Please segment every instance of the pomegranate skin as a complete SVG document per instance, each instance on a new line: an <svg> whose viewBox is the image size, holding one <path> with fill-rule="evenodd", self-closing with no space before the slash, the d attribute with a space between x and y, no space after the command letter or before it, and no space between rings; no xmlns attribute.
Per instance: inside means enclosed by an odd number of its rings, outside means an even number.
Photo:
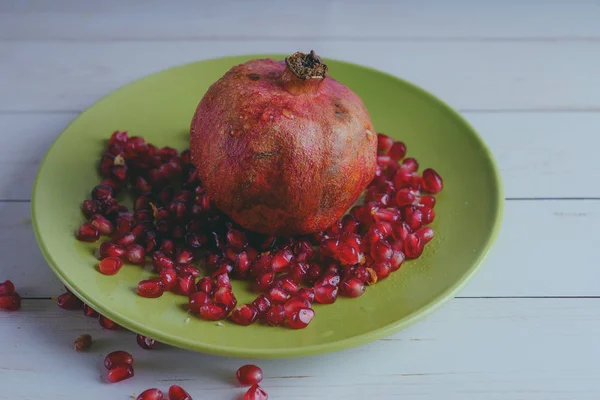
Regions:
<svg viewBox="0 0 600 400"><path fill-rule="evenodd" d="M272 235L293 235L317 232L330 226L348 210L375 176L376 164L377 138L370 116L361 99L347 87L326 75L326 67L312 52L308 55L297 52L283 61L267 59L253 60L234 67L211 86L198 105L191 126L191 156L200 177L216 206L243 227L256 232ZM302 67L293 68L294 62Z"/></svg>

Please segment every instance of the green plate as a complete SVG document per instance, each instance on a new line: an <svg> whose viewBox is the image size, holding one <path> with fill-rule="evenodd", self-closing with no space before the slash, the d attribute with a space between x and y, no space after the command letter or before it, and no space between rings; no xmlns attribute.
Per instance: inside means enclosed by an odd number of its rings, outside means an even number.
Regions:
<svg viewBox="0 0 600 400"><path fill-rule="evenodd" d="M423 167L433 167L444 177L445 189L439 196L433 225L436 235L420 259L407 262L387 279L369 288L362 297L355 299L339 298L335 305L315 306L316 316L307 329L297 331L260 325L241 327L227 321L220 323L203 321L185 311L186 298L168 293L158 299L145 299L135 294L137 282L152 275L148 269L125 265L117 276L105 276L96 271L97 260L93 253L98 244L88 245L75 240L74 233L83 220L79 207L98 180L96 164L106 139L114 130L126 130L161 146L167 145L181 149L188 147L190 121L197 104L209 86L231 67L252 58L269 57L282 60L284 55L252 55L216 59L180 66L145 77L106 96L76 118L53 143L39 169L33 192L32 205L33 224L39 245L49 265L69 289L95 309L128 329L171 345L196 351L220 355L265 358L297 357L338 350L366 343L396 332L429 314L453 297L472 277L488 252L500 228L503 206L501 179L491 153L477 133L456 112L430 94L411 84L382 72L340 61L326 60L331 76L347 85L361 96L370 112L376 129L406 142L409 155L417 158ZM234 282L234 290L240 303L252 300L253 296L242 282Z"/></svg>

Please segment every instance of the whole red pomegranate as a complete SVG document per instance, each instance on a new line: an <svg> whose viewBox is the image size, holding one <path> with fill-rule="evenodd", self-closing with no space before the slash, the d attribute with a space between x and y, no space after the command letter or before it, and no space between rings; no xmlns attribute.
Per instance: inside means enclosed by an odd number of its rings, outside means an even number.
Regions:
<svg viewBox="0 0 600 400"><path fill-rule="evenodd" d="M360 98L347 87L327 76L327 67L312 51L308 54L296 53L281 61L258 59L235 66L211 86L198 105L191 126L191 155L200 177L216 206L242 226L250 230L271 235L290 235L310 233L322 230L334 223L357 199L375 175L377 139L369 114Z"/></svg>

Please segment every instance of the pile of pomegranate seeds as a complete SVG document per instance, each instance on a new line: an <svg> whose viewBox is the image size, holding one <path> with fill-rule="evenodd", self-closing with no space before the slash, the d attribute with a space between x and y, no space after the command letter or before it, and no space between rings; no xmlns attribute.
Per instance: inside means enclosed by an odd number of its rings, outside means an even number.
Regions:
<svg viewBox="0 0 600 400"><path fill-rule="evenodd" d="M103 181L92 190L91 199L85 200L81 207L88 220L78 230L77 239L92 243L104 235L108 239L100 245L98 271L108 275L118 274L124 262L141 265L149 258L157 275L138 284L138 295L154 299L169 291L189 298L189 310L205 320L214 321L229 318L235 323L245 326L260 321L268 325L300 329L309 325L315 314L312 304L333 304L339 295L354 298L364 294L368 286L385 279L408 259L419 258L435 233L429 225L434 219L435 194L443 189L443 180L434 169L425 169L422 175L418 174L419 163L413 158L405 158L407 146L382 134L378 134L378 164L376 176L364 193L364 204L354 206L347 215L325 231L308 236L292 237L271 237L250 232L238 226L214 206L198 178L188 150L179 153L170 147L158 148L142 139L117 130L111 137L98 165ZM259 295L251 304L238 304L231 286L231 279L247 280ZM132 210L118 202L126 190L135 197ZM67 296L60 307L81 307L80 303ZM110 329L110 321L100 316L101 324ZM198 267L202 260L205 277Z"/></svg>
<svg viewBox="0 0 600 400"><path fill-rule="evenodd" d="M21 308L21 298L15 290L15 285L9 280L0 283L0 310L11 311L15 311Z"/></svg>
<svg viewBox="0 0 600 400"><path fill-rule="evenodd" d="M114 351L107 355L104 361L104 365L107 370L107 380L112 383L119 382L130 378L134 376L133 361L134 361L132 355L124 351Z"/></svg>

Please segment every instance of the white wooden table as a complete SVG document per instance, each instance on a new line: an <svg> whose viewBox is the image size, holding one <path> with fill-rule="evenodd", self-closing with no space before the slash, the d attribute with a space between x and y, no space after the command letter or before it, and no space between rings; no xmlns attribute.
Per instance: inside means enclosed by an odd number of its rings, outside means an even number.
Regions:
<svg viewBox="0 0 600 400"><path fill-rule="evenodd" d="M0 7L0 280L12 279L25 299L20 312L0 313L0 399L124 399L146 388L180 383L197 399L233 399L244 391L231 384L234 371L249 360L221 358L192 353L164 346L154 351L141 351L130 333L105 331L81 314L60 310L52 299L63 288L42 259L32 233L29 209L31 186L39 162L53 139L79 112L110 91L144 75L182 63L225 55L314 49L322 55L367 64L417 83L453 105L478 129L494 152L503 174L507 199L503 230L482 271L457 299L424 321L386 339L343 352L302 359L257 362L266 373L263 385L272 399L541 399L599 399L600 393L600 169L595 161L600 143L600 6L597 1L543 2L442 0L404 3L381 0L339 2L330 0L291 2L131 2L33 1L3 0ZM112 385L101 382L103 355L118 348L135 352L137 366L135 379ZM73 339L86 331L98 339L92 352L81 354L70 349Z"/></svg>

